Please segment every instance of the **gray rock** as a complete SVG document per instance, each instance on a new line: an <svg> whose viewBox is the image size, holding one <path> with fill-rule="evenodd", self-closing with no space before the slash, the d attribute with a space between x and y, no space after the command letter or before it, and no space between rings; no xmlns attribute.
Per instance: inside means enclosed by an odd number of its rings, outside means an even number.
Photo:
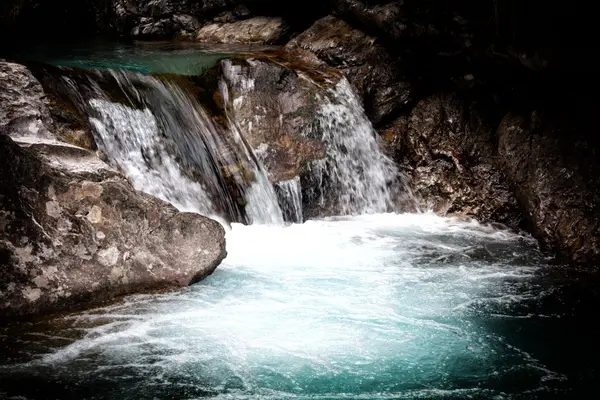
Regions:
<svg viewBox="0 0 600 400"><path fill-rule="evenodd" d="M221 68L224 81L227 85L229 97L225 102L236 124L266 167L270 181L275 182L291 179L300 174L300 169L309 161L325 157L323 142L310 138L317 106L315 95L322 89L313 83L299 76L296 65L292 66L289 61L284 58L267 57L249 58L238 57L231 60L223 60Z"/></svg>
<svg viewBox="0 0 600 400"><path fill-rule="evenodd" d="M170 39L174 37L179 27L171 18L165 18L160 20L143 23L133 28L131 32L132 37L139 40L151 40Z"/></svg>
<svg viewBox="0 0 600 400"><path fill-rule="evenodd" d="M225 11L216 16L211 22L213 23L211 24L221 24L232 23L238 21L238 19L234 14L233 12L229 11Z"/></svg>
<svg viewBox="0 0 600 400"><path fill-rule="evenodd" d="M362 98L366 113L374 123L378 123L387 116L410 101L412 92L411 85L405 77L399 63L392 58L376 38L352 27L343 20L329 16L316 21L314 25L287 44L285 49L303 60L316 63L320 60L328 65L336 68L344 74L357 90Z"/></svg>
<svg viewBox="0 0 600 400"><path fill-rule="evenodd" d="M181 213L169 204L137 191L120 175L86 150L57 145L35 146L31 149L22 149L4 134L0 139L0 153L4 161L0 167L0 183L3 189L0 199L0 316L28 315L95 304L126 294L183 287L193 283L212 273L226 254L223 228L216 222L196 214Z"/></svg>
<svg viewBox="0 0 600 400"><path fill-rule="evenodd" d="M194 32L198 30L201 26L201 25L197 18L189 15L183 14L177 14L173 16L173 21L178 24L181 29L187 32Z"/></svg>
<svg viewBox="0 0 600 400"><path fill-rule="evenodd" d="M464 101L455 94L437 94L420 101L412 111L409 118L400 118L387 129L382 132L387 151L409 174L411 178L410 185L415 195L420 201L420 207L425 210L430 209L441 215L458 214L471 216L483 222L496 221L515 228L519 227L522 219L518 203L504 177L496 166L497 155L494 146L493 130L484 120L476 103Z"/></svg>
<svg viewBox="0 0 600 400"><path fill-rule="evenodd" d="M26 67L19 64L0 62L0 129L9 135L31 136L49 139L53 137L50 131L52 127L52 120L49 112L44 103L44 93L42 87Z"/></svg>
<svg viewBox="0 0 600 400"><path fill-rule="evenodd" d="M110 7L97 7L96 11L97 17L98 28L111 30L120 34L128 33L134 20L139 14L139 10L136 3L136 0L110 0ZM104 16L104 21L100 21L100 16Z"/></svg>
<svg viewBox="0 0 600 400"><path fill-rule="evenodd" d="M281 18L271 17L256 17L248 19L229 23L219 22L209 24L201 28L196 35L196 40L201 42L221 44L272 44L280 42L284 39L286 31L286 26Z"/></svg>

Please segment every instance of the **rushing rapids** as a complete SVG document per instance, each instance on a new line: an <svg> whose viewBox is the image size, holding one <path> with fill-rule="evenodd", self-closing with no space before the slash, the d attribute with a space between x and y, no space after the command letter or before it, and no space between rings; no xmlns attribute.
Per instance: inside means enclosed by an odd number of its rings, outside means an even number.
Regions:
<svg viewBox="0 0 600 400"><path fill-rule="evenodd" d="M344 78L321 93L315 131L326 144L327 157L309 164L309 187L302 187L300 176L271 185L260 160L244 138L231 110L226 110L227 123L216 123L196 97L175 81L122 70L82 73L63 68L59 83L88 118L101 152L130 179L134 186L185 210L209 215L233 227L227 233L228 257L213 276L179 293L131 296L114 305L25 324L10 324L0 328L0 398L35 399L74 397L82 399L178 398L253 399L459 399L562 398L569 393L569 379L584 376L592 364L579 365L560 352L585 352L593 343L580 337L581 319L561 297L570 290L554 283L548 264L531 237L470 221L438 217L431 214L391 214L404 190L399 169L380 152L374 131L349 83ZM304 222L303 205L307 199L343 215ZM559 326L563 329L554 338L544 333ZM220 94L227 101L227 87L221 81Z"/></svg>

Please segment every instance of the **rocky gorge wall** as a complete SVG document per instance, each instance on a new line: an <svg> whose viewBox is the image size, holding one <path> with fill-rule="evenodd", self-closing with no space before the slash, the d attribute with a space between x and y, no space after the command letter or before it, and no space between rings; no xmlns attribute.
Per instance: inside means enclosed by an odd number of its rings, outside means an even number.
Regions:
<svg viewBox="0 0 600 400"><path fill-rule="evenodd" d="M410 178L410 186L423 209L432 209L438 213L468 215L485 222L492 221L532 232L558 261L591 267L597 266L600 255L598 240L600 227L598 153L599 145L592 116L598 112L596 66L590 25L584 5L569 8L540 1L388 1L336 0L292 4L271 0L88 0L85 6L72 7L68 1L14 0L2 4L2 32L38 34L46 27L59 21L69 29L79 29L79 21L90 21L85 31L145 40L196 40L214 43L264 43L284 45L281 57L345 75L361 98L367 114L379 132L384 149ZM276 81L269 88L276 94L286 84ZM47 10L45 24L37 24L43 10Z"/></svg>

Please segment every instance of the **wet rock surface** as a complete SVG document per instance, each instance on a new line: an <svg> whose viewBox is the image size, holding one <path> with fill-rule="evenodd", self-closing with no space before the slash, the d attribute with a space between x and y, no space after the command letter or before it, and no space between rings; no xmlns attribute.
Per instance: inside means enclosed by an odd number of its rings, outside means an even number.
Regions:
<svg viewBox="0 0 600 400"><path fill-rule="evenodd" d="M422 100L417 104L408 117L401 117L387 129L383 130L382 134L387 151L410 175L410 185L423 210L432 210L441 215L456 214L469 215L483 222L493 221L503 223L514 228L519 227L522 218L519 206L501 171L496 167L498 155L494 146L494 129L482 116L481 106L472 101L463 99L455 93L439 93Z"/></svg>
<svg viewBox="0 0 600 400"><path fill-rule="evenodd" d="M586 136L585 125L573 126L563 113L552 114L539 110L534 110L530 113L524 112L512 112L507 114L498 128L498 140L500 163L523 209L528 227L541 242L546 249L556 252L560 260L590 267L600 267L600 169L598 148Z"/></svg>
<svg viewBox="0 0 600 400"><path fill-rule="evenodd" d="M42 87L27 68L19 64L0 62L0 129L9 134L24 136L42 137L48 139L52 138L50 131L52 127L52 120L49 112L44 103L44 93Z"/></svg>
<svg viewBox="0 0 600 400"><path fill-rule="evenodd" d="M320 61L341 71L353 85L363 100L364 107L372 122L377 123L400 107L405 105L411 100L411 85L405 78L399 61L393 59L377 38L354 28L344 21L329 15L315 22L313 26L295 38L285 46L287 50L308 61Z"/></svg>
<svg viewBox="0 0 600 400"><path fill-rule="evenodd" d="M255 17L246 20L231 22L213 22L202 27L195 36L195 40L206 43L225 44L271 44L280 43L285 39L285 35L287 28L281 18Z"/></svg>
<svg viewBox="0 0 600 400"><path fill-rule="evenodd" d="M227 107L233 122L252 147L267 169L270 181L275 182L292 179L300 174L302 168L310 161L325 157L324 144L320 141L311 138L310 132L315 129L314 118L319 105L316 95L323 90L312 81L301 76L302 72L293 68L285 58L246 58L240 57L223 61L221 68L228 91Z"/></svg>

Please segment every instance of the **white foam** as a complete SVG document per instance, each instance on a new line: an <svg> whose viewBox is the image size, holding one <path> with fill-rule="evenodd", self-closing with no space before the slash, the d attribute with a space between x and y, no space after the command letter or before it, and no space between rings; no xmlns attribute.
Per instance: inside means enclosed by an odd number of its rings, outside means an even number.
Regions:
<svg viewBox="0 0 600 400"><path fill-rule="evenodd" d="M524 357L517 349L507 349L500 338L476 323L479 312L488 313L498 305L504 310L535 298L536 292L527 288L540 266L537 249L531 239L487 226L427 214L413 215L384 214L330 219L286 227L234 225L227 235L228 257L210 278L179 294L131 297L126 303L78 316L79 325L108 318L113 324L89 329L87 337L45 358L43 362L51 365L68 364L80 358L90 359L94 369L129 365L140 373L151 373L150 361L171 379L192 374L209 390L218 392L236 382L240 396L282 389L286 394L337 393L350 386L355 393L364 393L366 381L372 390L393 393L410 386L407 381L429 382L436 388L446 379L461 379L454 360L482 379L493 371L540 364ZM535 261L523 262L519 254L526 254Z"/></svg>

